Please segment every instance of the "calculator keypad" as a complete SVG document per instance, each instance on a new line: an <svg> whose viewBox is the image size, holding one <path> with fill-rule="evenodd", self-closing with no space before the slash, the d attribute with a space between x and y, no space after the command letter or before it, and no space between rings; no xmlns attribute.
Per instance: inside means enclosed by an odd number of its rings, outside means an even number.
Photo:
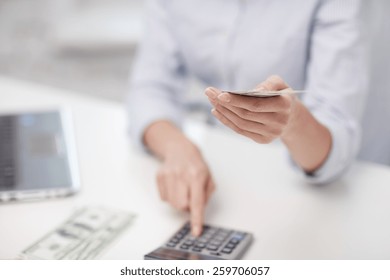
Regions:
<svg viewBox="0 0 390 280"><path fill-rule="evenodd" d="M246 233L239 232L210 226L206 225L203 228L202 234L198 238L192 237L190 230L190 225L191 224L187 223L167 242L166 247L179 250L190 251L197 253L207 254L217 256L230 255L245 237Z"/></svg>

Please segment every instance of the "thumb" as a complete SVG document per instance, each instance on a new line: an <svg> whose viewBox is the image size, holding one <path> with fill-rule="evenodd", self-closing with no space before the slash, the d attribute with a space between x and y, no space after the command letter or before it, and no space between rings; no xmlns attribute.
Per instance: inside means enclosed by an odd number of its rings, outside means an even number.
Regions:
<svg viewBox="0 0 390 280"><path fill-rule="evenodd" d="M271 75L273 76L268 77L265 81L256 86L256 89L262 91L260 90L276 91L283 90L289 88L289 85L286 83L284 81L281 77L276 75Z"/></svg>

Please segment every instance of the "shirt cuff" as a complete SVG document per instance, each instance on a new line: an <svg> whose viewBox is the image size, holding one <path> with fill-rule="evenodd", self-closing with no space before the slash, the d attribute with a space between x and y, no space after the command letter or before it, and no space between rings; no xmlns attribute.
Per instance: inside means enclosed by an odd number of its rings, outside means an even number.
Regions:
<svg viewBox="0 0 390 280"><path fill-rule="evenodd" d="M330 131L332 139L331 149L327 158L320 168L313 172L308 173L304 171L295 164L291 158L290 158L296 170L300 170L301 174L303 174L306 181L313 184L321 185L330 183L334 181L344 174L353 161L357 153L360 141L360 132L357 125L349 124L346 125L341 122L336 121L327 119L329 120L321 121Z"/></svg>

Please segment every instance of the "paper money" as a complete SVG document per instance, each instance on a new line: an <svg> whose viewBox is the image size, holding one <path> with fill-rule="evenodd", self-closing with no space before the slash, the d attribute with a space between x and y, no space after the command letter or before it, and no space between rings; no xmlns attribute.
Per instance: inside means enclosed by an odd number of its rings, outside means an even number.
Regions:
<svg viewBox="0 0 390 280"><path fill-rule="evenodd" d="M79 210L60 226L53 231L49 233L30 247L23 251L19 258L24 259L58 260L65 259L71 260L94 259L105 249L110 245L115 238L119 235L131 224L135 217L134 214L122 211L108 209L101 207L87 207Z"/></svg>

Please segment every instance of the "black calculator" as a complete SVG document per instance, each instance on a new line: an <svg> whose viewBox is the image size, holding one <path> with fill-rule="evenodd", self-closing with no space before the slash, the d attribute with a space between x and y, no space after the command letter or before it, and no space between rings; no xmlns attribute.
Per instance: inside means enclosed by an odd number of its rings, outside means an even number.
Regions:
<svg viewBox="0 0 390 280"><path fill-rule="evenodd" d="M243 255L253 240L252 234L245 232L212 226L204 224L201 236L196 238L191 235L190 224L187 223L162 246L144 256L145 260L229 260L240 259Z"/></svg>

